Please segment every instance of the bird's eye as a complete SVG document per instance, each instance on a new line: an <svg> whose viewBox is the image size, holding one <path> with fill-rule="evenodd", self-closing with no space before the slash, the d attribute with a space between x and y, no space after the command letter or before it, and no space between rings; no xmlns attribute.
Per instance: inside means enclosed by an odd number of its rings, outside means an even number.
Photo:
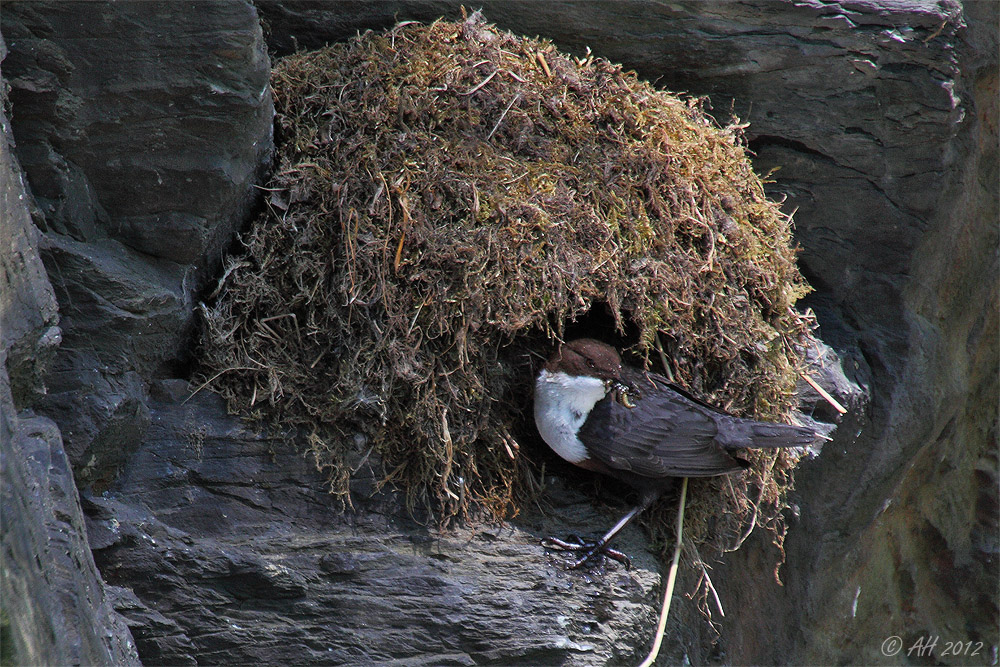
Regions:
<svg viewBox="0 0 1000 667"><path fill-rule="evenodd" d="M591 368L595 368L595 364L592 360L588 358L587 361L588 366Z"/></svg>

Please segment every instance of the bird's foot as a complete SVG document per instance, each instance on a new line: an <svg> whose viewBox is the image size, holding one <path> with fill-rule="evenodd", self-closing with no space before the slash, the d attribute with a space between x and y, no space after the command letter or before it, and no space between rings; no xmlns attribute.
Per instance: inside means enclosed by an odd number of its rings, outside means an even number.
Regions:
<svg viewBox="0 0 1000 667"><path fill-rule="evenodd" d="M609 558L623 564L627 570L631 568L631 559L624 553L600 543L600 541L587 541L572 533L565 541L554 537L543 538L542 547L567 551L583 552L582 556L569 565L569 569L578 569L587 564L597 564L605 558Z"/></svg>

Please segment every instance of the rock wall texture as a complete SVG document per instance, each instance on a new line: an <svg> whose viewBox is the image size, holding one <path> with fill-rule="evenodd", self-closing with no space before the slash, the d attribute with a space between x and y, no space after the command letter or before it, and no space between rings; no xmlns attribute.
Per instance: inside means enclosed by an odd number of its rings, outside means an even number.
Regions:
<svg viewBox="0 0 1000 667"><path fill-rule="evenodd" d="M194 304L251 208L272 147L267 45L274 56L409 19L457 18L460 2L205 2L194 3L7 1L0 22L8 52L1 64L15 149L2 154L0 340L10 381L0 381L3 493L3 601L17 662L186 664L228 662L475 664L600 664L637 661L652 631L659 568L633 530L621 546L637 559L630 573L610 565L604 578L567 574L537 546L545 533L595 532L622 508L617 500L594 502L586 478L548 479L547 507L528 509L511 524L438 533L415 522L391 493L375 493L363 473L355 483L356 511L339 515L310 462L245 429L204 391L186 400ZM884 639L898 635L907 649L924 636L941 638L933 658L941 663L996 663L998 560L997 444L998 364L998 5L990 0L753 0L746 2L494 2L483 2L485 17L514 32L544 35L577 54L589 48L669 88L709 96L719 119L744 118L760 172L775 168L773 190L795 210L803 270L817 290L809 301L848 374L837 393L852 409L823 453L800 469L780 587L773 579L774 547L753 539L711 571L724 610L716 636L679 593L662 660L743 664L920 662L915 656L882 654ZM942 656L947 641L984 643L976 656ZM698 576L685 572L678 591L693 591Z"/></svg>
<svg viewBox="0 0 1000 667"><path fill-rule="evenodd" d="M122 612L127 618L144 663L150 664L376 664L396 660L415 665L530 664L637 662L656 614L650 603L658 583L658 565L648 553L638 557L631 572L612 567L600 585L564 572L562 561L547 561L538 541L547 534L587 530L611 517L597 515L586 495L566 491L561 504L529 512L510 525L457 530L441 534L414 521L394 494L373 494L370 468L363 467L352 487L356 511L340 515L332 505L323 477L302 455L243 428L214 395L199 393L189 400L187 382L169 379L152 385L152 424L143 445L124 468L113 491L84 497L91 547L105 580L135 593ZM632 529L622 547L642 555L643 537Z"/></svg>
<svg viewBox="0 0 1000 667"><path fill-rule="evenodd" d="M106 587L94 564L70 464L64 451L59 429L52 420L23 408L42 392L41 376L61 339L56 300L38 253L38 232L31 219L27 192L14 154L9 120L0 112L0 205L4 214L0 232L0 370L0 559L0 598L4 615L0 618L0 658L7 664L140 664L123 619L113 608L114 593ZM6 48L0 39L0 60Z"/></svg>
<svg viewBox="0 0 1000 667"><path fill-rule="evenodd" d="M4 7L2 30L10 52L3 63L19 159L43 218L43 257L59 301L64 339L47 378L48 392L40 403L62 426L66 448L79 480L88 485L114 475L115 468L140 442L149 422L145 380L184 361L193 325L193 299L254 202L253 187L270 154L272 109L267 84L269 66L255 10L243 2L202 2L194 12L166 4L123 3L13 2Z"/></svg>

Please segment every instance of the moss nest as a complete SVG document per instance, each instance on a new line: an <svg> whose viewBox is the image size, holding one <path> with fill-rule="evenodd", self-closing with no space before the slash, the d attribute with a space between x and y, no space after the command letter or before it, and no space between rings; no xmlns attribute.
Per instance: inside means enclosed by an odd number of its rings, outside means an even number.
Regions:
<svg viewBox="0 0 1000 667"><path fill-rule="evenodd" d="M695 394L736 414L779 421L793 410L798 353L811 335L807 321L793 306L808 289L796 268L788 218L766 195L746 156L738 126L718 127L698 100L672 96L602 58L567 56L549 42L500 32L476 14L458 23L401 24L386 32L367 32L345 43L280 59L273 71L278 159L264 210L243 238L246 253L229 261L217 292L204 307L202 378L238 412L303 437L319 465L330 473L331 489L347 501L352 465L368 455L381 466L381 482L393 484L444 522L457 515L493 519L510 516L538 485L536 463L549 454L532 426L532 380L542 360L580 319L599 312L638 364L646 363ZM794 455L754 452L754 470L737 478L696 480L686 530L696 545L732 546L750 525L777 521Z"/></svg>

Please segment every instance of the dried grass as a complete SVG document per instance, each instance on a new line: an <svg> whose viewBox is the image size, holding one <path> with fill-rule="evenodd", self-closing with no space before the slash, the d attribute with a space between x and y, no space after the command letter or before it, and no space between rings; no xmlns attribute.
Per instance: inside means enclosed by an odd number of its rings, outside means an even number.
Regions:
<svg viewBox="0 0 1000 667"><path fill-rule="evenodd" d="M677 383L736 414L779 420L793 408L798 348L811 334L794 304L808 289L796 268L788 218L768 199L741 146L739 126L720 128L703 111L701 102L664 93L602 58L577 60L540 41L500 32L475 15L460 23L408 24L281 60L273 71L279 163L268 189L268 207L245 236L246 255L230 261L216 299L204 308L203 375L235 410L290 432L303 430L317 464L329 472L332 490L348 500L349 466L368 451L383 467L383 481L405 490L411 503L431 508L441 522L473 512L492 520L514 513L531 487L532 465L517 441L539 443L531 419L531 389L539 361L529 350L547 354L569 325L595 308L605 310L639 363L665 358ZM719 550L735 546L753 519L776 533L794 455L752 452L754 471L737 479L693 480L687 527L692 544Z"/></svg>

